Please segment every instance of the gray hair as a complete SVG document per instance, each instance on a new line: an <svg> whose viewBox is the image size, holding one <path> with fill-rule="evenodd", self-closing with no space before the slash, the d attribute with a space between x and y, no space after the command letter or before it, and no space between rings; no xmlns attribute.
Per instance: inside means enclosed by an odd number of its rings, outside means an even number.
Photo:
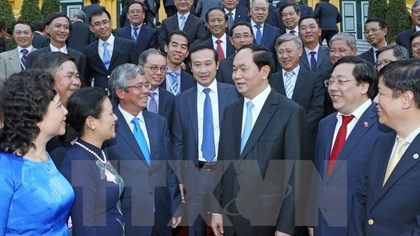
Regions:
<svg viewBox="0 0 420 236"><path fill-rule="evenodd" d="M277 48L279 46L283 43L287 41L289 41L293 40L298 48L301 48L303 44L300 38L293 34L284 34L277 38L277 39L275 43L275 48Z"/></svg>
<svg viewBox="0 0 420 236"><path fill-rule="evenodd" d="M393 56L397 58L397 60L404 60L409 58L408 51L406 48L398 45L392 44L394 45L388 45L381 48L377 50L376 55L377 53L377 57L383 52L388 50L392 50L393 52Z"/></svg>
<svg viewBox="0 0 420 236"><path fill-rule="evenodd" d="M164 54L160 51L154 48L150 48L152 49L149 49L141 53L139 57L138 64L142 66L144 66L146 63L149 55L156 54L161 55L166 58Z"/></svg>
<svg viewBox="0 0 420 236"><path fill-rule="evenodd" d="M141 75L145 75L145 73L142 68L134 64L126 63L115 68L112 72L108 82L108 88L111 95L118 101L118 97L116 93L117 89L122 89L127 92L128 92L128 81L134 79L138 74Z"/></svg>
<svg viewBox="0 0 420 236"><path fill-rule="evenodd" d="M336 34L331 38L329 46L331 47L332 43L335 41L341 40L345 41L350 48L351 49L353 49L357 47L357 42L355 37L354 36L354 35L347 33L340 33Z"/></svg>
<svg viewBox="0 0 420 236"><path fill-rule="evenodd" d="M270 10L268 9L270 4L268 0L262 0L266 3L267 7L267 10ZM253 0L250 5L250 9L251 7L252 9L254 4L253 3L257 0ZM420 0L417 0L419 1L420 1Z"/></svg>
<svg viewBox="0 0 420 236"><path fill-rule="evenodd" d="M414 11L415 8L420 5L420 0L417 0L412 4L411 11Z"/></svg>
<svg viewBox="0 0 420 236"><path fill-rule="evenodd" d="M75 59L71 56L63 53L61 52L45 52L47 53L43 53L32 63L32 68L36 69L40 69L50 74L54 77L57 72L62 70L62 65L64 62L71 61L75 64Z"/></svg>
<svg viewBox="0 0 420 236"><path fill-rule="evenodd" d="M79 19L84 21L86 17L86 15L83 11L79 10L78 10L73 13L73 17L77 17Z"/></svg>

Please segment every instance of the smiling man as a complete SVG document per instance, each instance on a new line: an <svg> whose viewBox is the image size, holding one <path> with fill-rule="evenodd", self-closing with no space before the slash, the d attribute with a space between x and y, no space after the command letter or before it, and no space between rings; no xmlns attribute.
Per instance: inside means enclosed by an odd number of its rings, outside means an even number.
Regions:
<svg viewBox="0 0 420 236"><path fill-rule="evenodd" d="M376 65L377 60L376 53L377 50L387 45L386 38L387 33L388 31L387 26L385 20L384 20L380 18L371 18L366 21L365 26L365 31L364 33L370 45L372 45L372 48L365 52L360 55L360 57L370 62L374 65Z"/></svg>
<svg viewBox="0 0 420 236"><path fill-rule="evenodd" d="M395 39L397 44L406 48L409 52L409 56L412 57L411 45L409 39L412 34L420 30L420 0L415 0L417 1L414 1L411 7L411 18L413 22L414 26L413 28L405 30L398 34L396 38Z"/></svg>
<svg viewBox="0 0 420 236"><path fill-rule="evenodd" d="M9 77L14 73L17 73L21 71L26 69L27 65L27 58L28 54L35 50L32 46L32 40L34 36L34 30L32 26L29 22L23 20L19 20L14 23L12 27L13 32L13 36L15 40L18 45L16 49L0 53L0 81L3 81Z"/></svg>
<svg viewBox="0 0 420 236"><path fill-rule="evenodd" d="M300 18L300 14L301 16L299 5L296 3L286 2L285 4L281 6L280 10L281 16L282 21L285 27L286 28L279 33L284 34L293 34L297 36L299 35L299 30L298 25Z"/></svg>

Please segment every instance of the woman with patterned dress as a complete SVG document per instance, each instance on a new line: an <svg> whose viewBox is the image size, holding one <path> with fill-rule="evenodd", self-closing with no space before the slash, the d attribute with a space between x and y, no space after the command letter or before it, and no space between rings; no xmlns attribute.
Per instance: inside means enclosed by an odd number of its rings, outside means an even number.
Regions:
<svg viewBox="0 0 420 236"><path fill-rule="evenodd" d="M123 216L120 209L119 203L119 199L123 189L123 180L116 171L108 160L106 154L101 148L104 141L115 137L115 125L117 118L114 114L112 104L102 89L98 88L82 88L71 95L67 104L67 108L69 111L67 118L68 125L78 132L79 138L68 151L61 166L60 170L72 185L76 196L74 204L71 211L71 215L73 226L73 236L123 236Z"/></svg>
<svg viewBox="0 0 420 236"><path fill-rule="evenodd" d="M0 90L0 108L4 114L1 118L3 125L0 136L0 235L15 236L43 235L66 236L70 234L67 225L67 220L74 198L74 193L70 184L60 173L55 166L46 150L46 144L53 136L65 134L65 122L67 111L61 104L60 98L54 88L53 78L49 74L35 70L27 70L11 76L3 85Z"/></svg>

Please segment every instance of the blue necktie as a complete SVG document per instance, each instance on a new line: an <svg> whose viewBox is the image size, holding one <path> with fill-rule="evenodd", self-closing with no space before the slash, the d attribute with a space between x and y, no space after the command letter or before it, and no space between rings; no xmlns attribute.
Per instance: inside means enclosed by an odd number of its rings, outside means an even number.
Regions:
<svg viewBox="0 0 420 236"><path fill-rule="evenodd" d="M179 86L177 78L179 74L180 73L174 72L169 72L168 74L171 76L172 80L170 82L170 88L169 93L170 91L173 95L177 96L180 92Z"/></svg>
<svg viewBox="0 0 420 236"><path fill-rule="evenodd" d="M256 38L256 43L259 45L261 45L262 38L261 29L260 31L261 25L256 24L256 25L253 26L257 28L256 36L255 40Z"/></svg>
<svg viewBox="0 0 420 236"><path fill-rule="evenodd" d="M205 102L204 100L203 125L203 137L201 149L203 156L206 160L207 162L211 162L214 159L215 155L214 133L213 124L213 120L212 109L211 100L209 94L211 90L208 88L204 88L203 91L206 95Z"/></svg>
<svg viewBox="0 0 420 236"><path fill-rule="evenodd" d="M244 129L241 140L241 147L240 152L241 154L246 144L252 130L252 109L254 105L253 105L252 101L248 101L246 105L247 107L247 111L246 118L245 122Z"/></svg>
<svg viewBox="0 0 420 236"><path fill-rule="evenodd" d="M180 16L179 29L182 30L183 30L185 25L185 16L183 15Z"/></svg>
<svg viewBox="0 0 420 236"><path fill-rule="evenodd" d="M134 124L134 129L133 133L136 140L140 148L142 153L146 160L149 165L150 165L150 160L151 160L148 147L146 141L145 137L140 127L139 122L139 118L136 117L130 122Z"/></svg>
<svg viewBox="0 0 420 236"><path fill-rule="evenodd" d="M133 42L136 42L138 37L138 30L139 28L138 27L134 27L133 30L134 30L133 35L133 39L132 37Z"/></svg>
<svg viewBox="0 0 420 236"><path fill-rule="evenodd" d="M233 24L233 14L234 13L230 12L228 14L228 26L229 30L230 30Z"/></svg>
<svg viewBox="0 0 420 236"><path fill-rule="evenodd" d="M103 42L103 48L104 50L102 60L106 69L109 69L111 58L109 52L107 48L108 43L107 42Z"/></svg>
<svg viewBox="0 0 420 236"><path fill-rule="evenodd" d="M311 57L310 61L311 65L311 71L315 72L316 70L316 61L315 56L316 52L315 51L311 51L310 53Z"/></svg>

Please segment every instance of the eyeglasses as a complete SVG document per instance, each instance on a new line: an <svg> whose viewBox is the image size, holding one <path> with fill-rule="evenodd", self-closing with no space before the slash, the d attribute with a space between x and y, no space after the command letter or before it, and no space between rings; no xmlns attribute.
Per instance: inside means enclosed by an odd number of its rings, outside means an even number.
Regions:
<svg viewBox="0 0 420 236"><path fill-rule="evenodd" d="M130 10L129 13L132 14L139 13L137 14L143 13L143 11L139 9L137 10Z"/></svg>
<svg viewBox="0 0 420 236"><path fill-rule="evenodd" d="M167 67L160 67L160 68L157 66L145 66L143 67L148 68L154 73L156 73L158 70L159 69L161 73L165 73L167 71Z"/></svg>
<svg viewBox="0 0 420 236"><path fill-rule="evenodd" d="M144 83L146 84L141 84L129 86L126 87L129 88L134 88L138 90L136 91L142 91L144 89L149 90L151 88L151 84L149 83Z"/></svg>
<svg viewBox="0 0 420 236"><path fill-rule="evenodd" d="M326 88L327 87L331 86L336 83L338 86L342 86L346 83L352 81L356 81L354 80L336 80L338 81L332 80L324 80L324 84Z"/></svg>
<svg viewBox="0 0 420 236"><path fill-rule="evenodd" d="M110 22L109 20L105 20L101 22L96 22L92 25L97 28L101 27L101 25L107 26Z"/></svg>
<svg viewBox="0 0 420 236"><path fill-rule="evenodd" d="M368 34L371 32L374 34L379 31L383 29L379 27L380 28L373 28L369 30L367 30L363 33L367 35Z"/></svg>
<svg viewBox="0 0 420 236"><path fill-rule="evenodd" d="M249 34L246 34L242 35L236 35L231 37L235 40L239 40L242 39L242 38L246 40L247 39L251 38L253 36Z"/></svg>

